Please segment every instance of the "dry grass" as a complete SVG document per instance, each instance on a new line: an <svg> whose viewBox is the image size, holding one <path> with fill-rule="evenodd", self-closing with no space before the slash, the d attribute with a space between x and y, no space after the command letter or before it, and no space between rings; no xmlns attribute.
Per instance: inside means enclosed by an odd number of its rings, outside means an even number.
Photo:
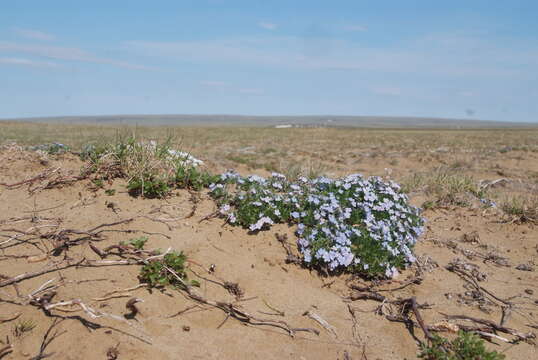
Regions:
<svg viewBox="0 0 538 360"><path fill-rule="evenodd" d="M512 217L513 221L521 223L531 223L538 224L538 196L535 195L530 197L518 195L510 198L504 201L501 206L503 211L509 216Z"/></svg>

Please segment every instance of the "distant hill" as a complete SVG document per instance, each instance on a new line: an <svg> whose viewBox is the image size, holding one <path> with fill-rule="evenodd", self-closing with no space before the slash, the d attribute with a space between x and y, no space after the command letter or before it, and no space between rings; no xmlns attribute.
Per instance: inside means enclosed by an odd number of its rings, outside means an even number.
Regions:
<svg viewBox="0 0 538 360"><path fill-rule="evenodd" d="M84 124L116 125L120 124L129 125L155 126L239 126L272 127L286 125L293 127L353 127L376 128L466 128L519 128L538 127L538 123L506 122L479 120L432 118L401 117L365 116L334 116L330 115L302 116L260 116L238 115L198 115L179 114L175 115L119 115L85 116L41 117L29 118L3 119L2 120L47 123Z"/></svg>

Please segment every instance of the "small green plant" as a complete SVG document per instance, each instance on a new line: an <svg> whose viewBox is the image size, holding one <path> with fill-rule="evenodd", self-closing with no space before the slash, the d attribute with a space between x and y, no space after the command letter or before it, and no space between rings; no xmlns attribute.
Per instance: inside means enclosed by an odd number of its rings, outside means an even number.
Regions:
<svg viewBox="0 0 538 360"><path fill-rule="evenodd" d="M133 196L142 196L148 198L162 198L170 193L171 189L167 181L163 179L156 179L150 176L146 177L142 176L143 177L133 178L128 182L127 188L129 193Z"/></svg>
<svg viewBox="0 0 538 360"><path fill-rule="evenodd" d="M103 188L104 186L104 181L101 179L93 179L92 181L93 185L97 188Z"/></svg>
<svg viewBox="0 0 538 360"><path fill-rule="evenodd" d="M457 338L450 342L450 341L444 338L434 335L435 339L428 344L422 344L420 352L418 355L419 358L427 360L501 360L505 359L505 356L494 351L489 351L485 348L484 341L474 334L473 333L460 331Z"/></svg>
<svg viewBox="0 0 538 360"><path fill-rule="evenodd" d="M114 189L106 189L105 192L106 195L111 196L115 195L116 190Z"/></svg>
<svg viewBox="0 0 538 360"><path fill-rule="evenodd" d="M33 330L37 325L33 320L22 320L15 324L15 325L13 329L13 333L15 337L20 337L29 332Z"/></svg>
<svg viewBox="0 0 538 360"><path fill-rule="evenodd" d="M144 236L142 236L142 237L130 239L128 243L126 243L132 246L136 249L138 250L142 250L148 240L148 238ZM125 244L123 241L122 244Z"/></svg>
<svg viewBox="0 0 538 360"><path fill-rule="evenodd" d="M185 264L186 260L186 256L181 252L179 253L174 251L166 254L163 258L149 262L142 267L140 271L139 278L141 282L149 284L152 287L156 287L171 286L183 289L188 282L186 272L186 268ZM192 280L189 285L195 286L199 286L199 282Z"/></svg>

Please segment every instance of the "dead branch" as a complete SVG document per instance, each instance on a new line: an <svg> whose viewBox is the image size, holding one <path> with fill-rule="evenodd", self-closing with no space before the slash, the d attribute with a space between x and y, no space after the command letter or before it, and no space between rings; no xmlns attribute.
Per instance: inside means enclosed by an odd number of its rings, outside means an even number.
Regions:
<svg viewBox="0 0 538 360"><path fill-rule="evenodd" d="M410 304L411 304L411 308L415 316L427 339L431 341L435 339L434 338L429 331L428 328L424 322L418 309L418 306L416 301L416 297L412 296L409 300Z"/></svg>
<svg viewBox="0 0 538 360"><path fill-rule="evenodd" d="M54 319L53 323L48 329L45 334L42 341L39 352L36 356L31 358L31 360L38 360L53 356L56 353L51 353L45 354L46 348L56 339L68 331L65 330L60 333L57 329L51 334L52 329L58 324L62 322L63 320Z"/></svg>
<svg viewBox="0 0 538 360"><path fill-rule="evenodd" d="M240 287L238 283L227 281L223 281L223 282L210 279L207 278L200 275L190 268L189 270L198 277L202 279L220 286L227 290L228 292L236 297L236 299L240 299L244 294L244 292ZM197 265L201 266L202 265L197 264Z"/></svg>
<svg viewBox="0 0 538 360"><path fill-rule="evenodd" d="M259 319L240 309L235 305L231 303L208 300L196 293L192 286L188 284L173 270L166 266L163 267L178 280L182 285L181 291L184 291L187 296L196 302L204 304L220 309L229 317L231 317L247 325L258 326L269 326L279 328L287 332L293 338L296 332L310 332L319 335L319 330L308 328L293 328L283 321L277 321L265 319Z"/></svg>
<svg viewBox="0 0 538 360"><path fill-rule="evenodd" d="M347 304L347 307L352 319L352 333L353 339L359 343L362 343L362 339L358 331L358 321L356 315L355 309L349 304Z"/></svg>
<svg viewBox="0 0 538 360"><path fill-rule="evenodd" d="M525 340L537 338L535 334L531 332L527 333L523 333L511 328L496 324L496 323L490 320L476 318L464 315L449 315L441 313L446 318L450 320L465 320L473 322L479 324L484 325L489 328L491 332L497 331L509 334L515 336L519 340Z"/></svg>
<svg viewBox="0 0 538 360"><path fill-rule="evenodd" d="M12 352L13 352L13 346L14 345L10 344L4 347L0 348L0 359L9 354Z"/></svg>
<svg viewBox="0 0 538 360"><path fill-rule="evenodd" d="M336 329L318 314L310 310L309 310L305 312L304 311L303 316L306 316L315 321L336 338L337 340L338 336L336 332Z"/></svg>
<svg viewBox="0 0 538 360"><path fill-rule="evenodd" d="M48 273L61 270L79 265L83 262L82 261L78 263L70 263L62 265L54 264L48 266L40 270L34 272L24 273L8 279L0 281L0 288L3 287L20 282L24 280L32 278Z"/></svg>
<svg viewBox="0 0 538 360"><path fill-rule="evenodd" d="M269 304L265 299L262 299L262 302L270 309L276 312L274 313L276 314L268 314L271 315L285 316L285 312L277 309ZM267 314L269 313L266 313L262 312L262 313Z"/></svg>
<svg viewBox="0 0 538 360"><path fill-rule="evenodd" d="M0 324L3 323L8 322L14 320L16 320L22 313L18 312L20 313L15 313L11 315L5 316L0 316Z"/></svg>
<svg viewBox="0 0 538 360"><path fill-rule="evenodd" d="M511 306L514 304L506 300L502 299L497 296L490 291L481 286L474 275L465 269L457 261L453 261L447 265L446 269L457 274L459 276L469 284L474 287L476 291L487 294L493 299L505 305Z"/></svg>
<svg viewBox="0 0 538 360"><path fill-rule="evenodd" d="M104 297L92 298L93 301L106 301L111 299L128 297L132 297L132 294L126 293L124 294L118 294L106 296Z"/></svg>
<svg viewBox="0 0 538 360"><path fill-rule="evenodd" d="M218 210L205 216L199 220L199 224L200 223L207 220L218 217L220 213Z"/></svg>
<svg viewBox="0 0 538 360"><path fill-rule="evenodd" d="M143 287L147 287L148 285L144 283L143 284L139 284L135 286L128 288L119 290L115 290L107 293L102 296L104 297L109 296L118 293L124 293L126 292L135 290Z"/></svg>
<svg viewBox="0 0 538 360"><path fill-rule="evenodd" d="M278 233L275 235L277 239L282 245L286 252L287 256L285 260L286 263L290 263L298 265L302 265L302 260L296 255L293 252L291 246L288 242L287 240L288 240L287 234L278 234Z"/></svg>
<svg viewBox="0 0 538 360"><path fill-rule="evenodd" d="M168 318L172 318L183 314L190 310L198 307L202 309L200 310L207 310L196 303L195 305L189 306L182 310L172 315L166 317Z"/></svg>
<svg viewBox="0 0 538 360"><path fill-rule="evenodd" d="M9 189L11 189L19 187L25 184L32 183L41 180L45 179L49 176L58 171L62 168L59 167L55 169L49 168L47 169L43 172L29 179L24 180L14 183L10 184L4 183L0 183L0 185L5 187Z"/></svg>

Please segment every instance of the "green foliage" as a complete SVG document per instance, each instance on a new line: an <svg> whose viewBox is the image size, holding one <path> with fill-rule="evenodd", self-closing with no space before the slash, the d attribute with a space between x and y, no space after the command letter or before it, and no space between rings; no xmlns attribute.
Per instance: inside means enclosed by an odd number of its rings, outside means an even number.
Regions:
<svg viewBox="0 0 538 360"><path fill-rule="evenodd" d="M494 351L489 351L485 348L484 341L474 334L473 333L460 331L457 338L450 342L449 340L435 335L435 340L428 344L422 344L420 353L418 355L419 358L427 360L501 360L505 359L505 356Z"/></svg>
<svg viewBox="0 0 538 360"><path fill-rule="evenodd" d="M195 167L189 166L178 166L176 170L175 177L175 185L179 188L184 188L199 191L207 187L212 183L218 181L219 177L218 175L214 175L206 171L202 171Z"/></svg>
<svg viewBox="0 0 538 360"><path fill-rule="evenodd" d="M155 179L148 175L147 177L142 176L140 177L130 179L127 186L128 192L133 196L142 196L148 198L162 198L169 194L171 189L169 185L166 180L162 179Z"/></svg>
<svg viewBox="0 0 538 360"><path fill-rule="evenodd" d="M111 196L115 195L116 190L114 189L106 189L105 192L106 195Z"/></svg>
<svg viewBox="0 0 538 360"><path fill-rule="evenodd" d="M85 169L86 175L93 174L97 181L119 177L123 177L128 179L127 189L132 196L141 196L149 198L162 198L166 196L175 188L187 188L199 191L217 179L207 171L202 171L197 168L202 163L187 153L175 149L171 137L161 143L140 140L133 136L117 136L116 141L110 144L92 144L85 147L80 155L82 159L87 161L88 165Z"/></svg>
<svg viewBox="0 0 538 360"><path fill-rule="evenodd" d="M412 249L416 240L423 230L423 222L418 209L410 206L406 195L401 193L398 185L392 182L384 182L379 178L374 177L365 179L360 175L356 174L340 179L331 179L323 177L310 180L302 176L295 181L288 181L284 175L274 173L269 179L256 176L242 177L235 173L230 172L221 175L220 182L210 186L211 194L220 206L220 213L232 224L243 226L253 232L264 230L276 223L296 224L299 249L302 253L305 264L331 272L346 270L374 277L391 277L396 275L400 269L414 260Z"/></svg>
<svg viewBox="0 0 538 360"><path fill-rule="evenodd" d="M103 188L104 186L104 181L101 179L93 179L92 181L93 185L97 188Z"/></svg>
<svg viewBox="0 0 538 360"><path fill-rule="evenodd" d="M148 240L148 238L144 236L140 236L142 237L130 239L128 243L126 243L132 246L136 249L138 250L142 250ZM122 244L125 244L123 241Z"/></svg>
<svg viewBox="0 0 538 360"><path fill-rule="evenodd" d="M152 287L172 286L180 288L184 287L183 283L176 278L176 277L165 268L168 268L175 272L181 279L187 281L186 269L185 265L186 257L181 251L180 253L174 252L170 252L160 259L152 261L142 267L140 271L139 278L141 282L149 284Z"/></svg>

